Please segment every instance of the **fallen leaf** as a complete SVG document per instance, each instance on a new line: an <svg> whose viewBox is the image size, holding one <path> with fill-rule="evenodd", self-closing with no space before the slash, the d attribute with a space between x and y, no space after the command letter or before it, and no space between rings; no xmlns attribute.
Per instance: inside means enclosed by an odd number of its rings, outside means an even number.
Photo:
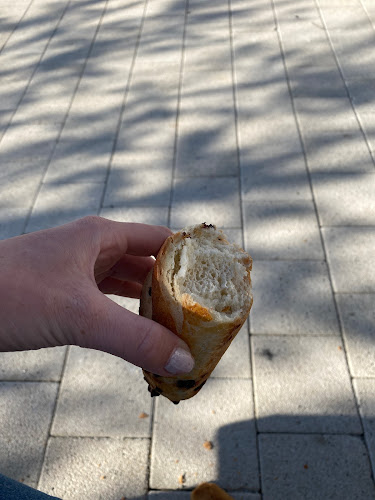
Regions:
<svg viewBox="0 0 375 500"><path fill-rule="evenodd" d="M210 441L206 441L203 443L203 447L208 450L212 450L213 448L213 443Z"/></svg>

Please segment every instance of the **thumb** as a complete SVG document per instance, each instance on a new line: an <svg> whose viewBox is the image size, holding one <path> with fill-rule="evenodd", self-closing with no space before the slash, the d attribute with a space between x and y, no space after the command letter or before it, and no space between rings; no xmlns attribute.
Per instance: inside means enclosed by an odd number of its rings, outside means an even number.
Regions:
<svg viewBox="0 0 375 500"><path fill-rule="evenodd" d="M120 306L100 292L95 290L90 302L94 312L90 322L90 333L84 336L84 346L80 342L81 346L100 350L120 357L148 371L164 376L168 376L191 372L194 362L187 344L172 332L156 322L135 314Z"/></svg>

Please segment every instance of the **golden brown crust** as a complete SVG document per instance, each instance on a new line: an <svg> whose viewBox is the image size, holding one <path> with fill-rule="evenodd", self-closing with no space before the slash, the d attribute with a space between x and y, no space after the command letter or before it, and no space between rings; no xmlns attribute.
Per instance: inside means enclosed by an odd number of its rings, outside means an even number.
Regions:
<svg viewBox="0 0 375 500"><path fill-rule="evenodd" d="M191 234L187 231L180 231L167 239L160 250L156 260L152 274L152 283L150 291L151 275L146 281L143 288L141 300L140 314L153 319L175 333L187 343L195 360L195 365L191 373L170 377L163 377L144 371L145 378L148 383L151 395L163 395L175 403L192 397L199 392L235 336L241 328L249 313L252 304L250 271L252 263L251 259L243 250L236 248L242 252L247 271L247 289L243 291L249 295L248 305L239 316L232 319L224 314L220 320L213 318L212 311L195 301L187 294L183 294L177 300L174 294L170 271L174 264L171 259L174 259L174 249L184 238L195 237L200 238L205 236L201 232L214 226L202 225L193 227ZM230 245L221 232L220 237L223 244Z"/></svg>
<svg viewBox="0 0 375 500"><path fill-rule="evenodd" d="M229 495L217 485L213 483L202 483L193 490L191 494L191 500L233 500L233 498Z"/></svg>

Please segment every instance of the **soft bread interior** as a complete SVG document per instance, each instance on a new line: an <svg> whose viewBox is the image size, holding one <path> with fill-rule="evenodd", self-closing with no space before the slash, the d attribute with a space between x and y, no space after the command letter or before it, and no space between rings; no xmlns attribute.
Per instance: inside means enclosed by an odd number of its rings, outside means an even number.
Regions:
<svg viewBox="0 0 375 500"><path fill-rule="evenodd" d="M249 291L249 256L236 246L229 243L222 232L211 226L197 236L192 230L189 236L182 240L175 250L172 283L173 294L177 300L187 293L193 301L210 310L213 317L221 320L225 319L230 320L242 314L249 306L251 299Z"/></svg>

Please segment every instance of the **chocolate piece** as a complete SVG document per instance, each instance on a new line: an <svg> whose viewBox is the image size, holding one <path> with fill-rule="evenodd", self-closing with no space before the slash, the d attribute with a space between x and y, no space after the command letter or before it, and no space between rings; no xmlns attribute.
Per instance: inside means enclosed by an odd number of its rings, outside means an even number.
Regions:
<svg viewBox="0 0 375 500"><path fill-rule="evenodd" d="M196 383L196 381L194 380L178 380L177 383L177 387L180 388L184 388L189 389L193 387Z"/></svg>

